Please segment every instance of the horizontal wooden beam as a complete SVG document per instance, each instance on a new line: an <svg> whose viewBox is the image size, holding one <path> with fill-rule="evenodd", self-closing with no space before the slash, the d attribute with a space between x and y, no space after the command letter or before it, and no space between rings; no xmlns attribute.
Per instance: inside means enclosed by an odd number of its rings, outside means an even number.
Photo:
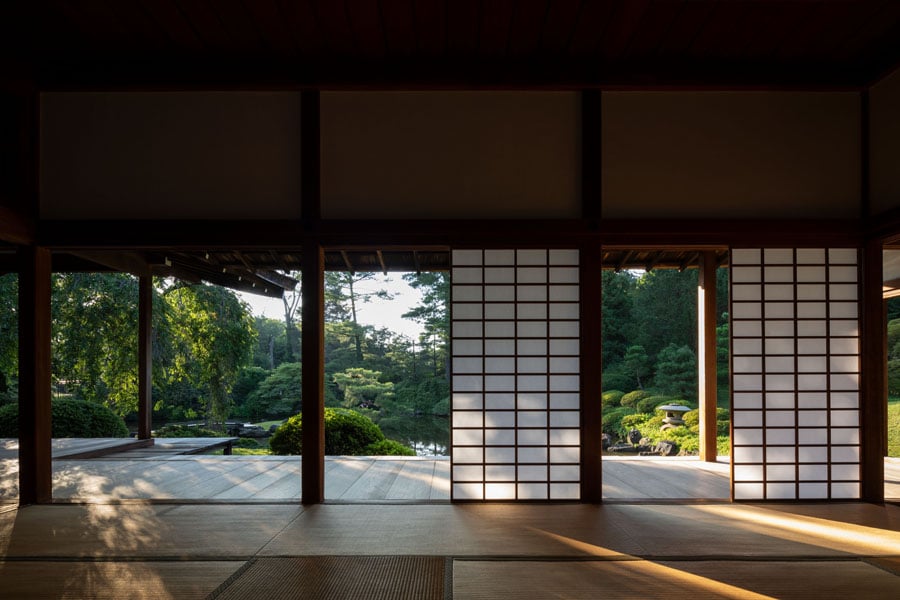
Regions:
<svg viewBox="0 0 900 600"><path fill-rule="evenodd" d="M649 248L670 246L713 247L769 246L816 247L859 246L863 241L863 222L859 220L740 220L658 219L600 220L597 227L582 219L560 220L525 219L521 220L322 220L310 227L296 220L262 221L42 221L38 228L40 244L56 249L171 249L175 250L236 249L299 249L305 239L317 239L325 248L373 247L383 249L394 247L445 247L570 246L594 242L612 246Z"/></svg>
<svg viewBox="0 0 900 600"><path fill-rule="evenodd" d="M6 206L0 204L0 241L17 245L28 245L33 243L35 238L35 224L33 220L25 217L18 212Z"/></svg>

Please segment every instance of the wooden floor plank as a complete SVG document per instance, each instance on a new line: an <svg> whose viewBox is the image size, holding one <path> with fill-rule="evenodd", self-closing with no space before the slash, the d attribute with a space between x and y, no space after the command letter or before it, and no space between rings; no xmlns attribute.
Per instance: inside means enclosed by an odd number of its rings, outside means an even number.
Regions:
<svg viewBox="0 0 900 600"><path fill-rule="evenodd" d="M436 460L431 494L429 499L437 501L449 500L451 496L450 477L450 460Z"/></svg>
<svg viewBox="0 0 900 600"><path fill-rule="evenodd" d="M375 460L363 477L361 477L355 482L339 497L343 500L374 500L385 499L386 495L396 478L404 463L400 461L384 460Z"/></svg>
<svg viewBox="0 0 900 600"><path fill-rule="evenodd" d="M408 461L403 463L400 471L386 494L386 499L411 500L426 500L430 498L434 477L435 461Z"/></svg>
<svg viewBox="0 0 900 600"><path fill-rule="evenodd" d="M359 478L365 474L374 463L374 459L350 458L352 459L333 459L326 459L326 463L333 462L334 466L333 470L328 472L325 478L325 499L341 499L346 492Z"/></svg>

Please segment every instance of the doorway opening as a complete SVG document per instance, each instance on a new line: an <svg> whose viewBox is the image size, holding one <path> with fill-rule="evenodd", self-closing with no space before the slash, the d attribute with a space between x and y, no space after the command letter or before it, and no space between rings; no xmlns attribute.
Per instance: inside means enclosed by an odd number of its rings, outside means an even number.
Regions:
<svg viewBox="0 0 900 600"><path fill-rule="evenodd" d="M330 501L355 502L412 501L421 502L450 500L450 448L449 317L450 276L448 251L371 251L348 249L328 252L341 257L339 264L326 264L324 299L325 380L325 499Z"/></svg>
<svg viewBox="0 0 900 600"><path fill-rule="evenodd" d="M603 498L611 500L658 499L727 499L730 495L730 405L727 250L604 248L602 280L602 362ZM715 414L706 418L716 429L714 437L701 435L700 418L714 409ZM715 293L715 302L698 307L709 292ZM714 336L714 345L704 344L703 336ZM714 356L706 359L704 352L714 347ZM701 448L714 442L715 448Z"/></svg>

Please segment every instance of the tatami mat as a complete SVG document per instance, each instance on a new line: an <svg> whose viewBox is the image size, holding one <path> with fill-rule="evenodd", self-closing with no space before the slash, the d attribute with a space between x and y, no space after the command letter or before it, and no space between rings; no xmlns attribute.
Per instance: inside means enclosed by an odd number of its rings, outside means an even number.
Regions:
<svg viewBox="0 0 900 600"><path fill-rule="evenodd" d="M136 561L116 562L74 561L12 561L0 563L0 598L8 599L61 600L65 599L78 600L188 600L205 598L244 564L242 561L204 561L140 562Z"/></svg>
<svg viewBox="0 0 900 600"><path fill-rule="evenodd" d="M456 560L453 567L453 600L543 599L592 600L599 598L627 598L658 599L689 598L693 600L722 599L741 599L820 600L824 598L897 598L900 593L900 577L858 560L794 562L780 561L684 561L654 562L642 560L618 561L482 561Z"/></svg>
<svg viewBox="0 0 900 600"><path fill-rule="evenodd" d="M257 559L232 581L223 586L210 597L225 600L256 598L274 600L444 600L445 559L436 557L353 557L321 556Z"/></svg>

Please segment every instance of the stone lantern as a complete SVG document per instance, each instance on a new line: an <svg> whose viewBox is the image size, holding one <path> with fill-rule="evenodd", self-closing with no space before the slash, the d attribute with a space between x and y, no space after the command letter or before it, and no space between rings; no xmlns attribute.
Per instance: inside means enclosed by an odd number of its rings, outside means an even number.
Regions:
<svg viewBox="0 0 900 600"><path fill-rule="evenodd" d="M663 420L664 425L660 429L664 431L685 425L684 424L683 415L692 409L686 406L674 404L668 404L657 408L657 409L665 412L666 416Z"/></svg>

